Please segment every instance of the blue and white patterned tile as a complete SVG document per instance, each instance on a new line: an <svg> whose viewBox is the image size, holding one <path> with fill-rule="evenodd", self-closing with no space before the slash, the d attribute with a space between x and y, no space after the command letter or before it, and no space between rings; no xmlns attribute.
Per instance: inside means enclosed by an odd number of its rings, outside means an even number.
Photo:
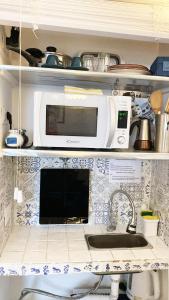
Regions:
<svg viewBox="0 0 169 300"><path fill-rule="evenodd" d="M94 223L108 223L108 213L109 207L107 205L113 191L121 187L133 195L137 207L140 207L146 193L146 202L150 198L148 186L149 182L145 180L145 173L150 174L151 170L151 162L142 163L142 180L141 184L126 184L118 182L112 183L109 182L109 169L111 160L106 158L42 158L21 158L19 165L19 173L18 177L24 192L25 200L24 204L16 207L17 213L16 222L19 224L32 224L38 223L38 217L39 211L35 211L36 208L38 209L40 182L40 168L85 168L90 169L90 184L89 191L90 195L89 200L89 213L92 214L92 219ZM119 214L122 223L128 222L128 219L130 207L128 202L124 202L122 197L119 194L118 198ZM27 204L25 203L36 203L35 208L29 208L29 212L25 213L28 209L23 208ZM100 210L96 207L96 203L103 204L102 216L98 216ZM26 220L24 223L24 216L26 216Z"/></svg>
<svg viewBox="0 0 169 300"><path fill-rule="evenodd" d="M22 173L34 173L38 171L39 171L41 166L40 167L41 158L37 157L18 157L20 158L16 158L15 162L19 172Z"/></svg>
<svg viewBox="0 0 169 300"><path fill-rule="evenodd" d="M27 202L23 202L21 206L20 204L17 208L16 223L20 225L34 225L38 224L39 214L39 202L38 204L35 202L31 203Z"/></svg>
<svg viewBox="0 0 169 300"><path fill-rule="evenodd" d="M79 168L93 170L94 168L94 158L71 158L69 161L69 167L72 168Z"/></svg>
<svg viewBox="0 0 169 300"><path fill-rule="evenodd" d="M109 173L110 163L110 159L104 158L96 158L95 168L95 172L98 173L105 175L108 175Z"/></svg>
<svg viewBox="0 0 169 300"><path fill-rule="evenodd" d="M40 168L62 168L64 167L64 163L63 159L59 158L51 157L44 157L46 158L41 158L40 163Z"/></svg>

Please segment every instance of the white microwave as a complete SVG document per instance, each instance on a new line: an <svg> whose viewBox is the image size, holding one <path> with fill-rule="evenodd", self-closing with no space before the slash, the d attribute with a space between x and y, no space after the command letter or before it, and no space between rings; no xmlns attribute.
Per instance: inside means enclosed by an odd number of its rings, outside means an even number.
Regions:
<svg viewBox="0 0 169 300"><path fill-rule="evenodd" d="M131 97L123 96L90 95L72 94L68 94L53 92L36 91L34 94L34 121L33 144L36 147L87 148L99 148L103 149L120 148L128 148L129 140L130 115L131 111Z"/></svg>

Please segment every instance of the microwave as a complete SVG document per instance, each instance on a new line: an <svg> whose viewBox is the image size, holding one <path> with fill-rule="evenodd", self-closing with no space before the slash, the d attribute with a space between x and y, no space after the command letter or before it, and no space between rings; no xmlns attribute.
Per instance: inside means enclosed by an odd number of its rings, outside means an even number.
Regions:
<svg viewBox="0 0 169 300"><path fill-rule="evenodd" d="M131 97L125 96L90 95L78 94L65 94L52 91L51 92L37 91L34 94L34 115L33 138L33 143L34 147L79 148L99 148L103 149L122 148L128 148L129 140L130 115L131 111Z"/></svg>

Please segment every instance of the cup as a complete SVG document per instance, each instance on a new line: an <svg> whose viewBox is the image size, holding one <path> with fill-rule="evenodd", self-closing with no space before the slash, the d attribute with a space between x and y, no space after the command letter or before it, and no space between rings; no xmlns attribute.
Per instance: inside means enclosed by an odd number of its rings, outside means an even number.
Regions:
<svg viewBox="0 0 169 300"><path fill-rule="evenodd" d="M78 68L82 67L81 58L79 57L74 57L72 58L71 67Z"/></svg>
<svg viewBox="0 0 169 300"><path fill-rule="evenodd" d="M46 65L52 65L59 66L60 64L58 57L55 55L48 55L48 56L46 60Z"/></svg>
<svg viewBox="0 0 169 300"><path fill-rule="evenodd" d="M163 114L158 114L157 113L155 121L156 125L155 144L155 150L158 152L168 153L169 151L169 114L165 113L161 113Z"/></svg>

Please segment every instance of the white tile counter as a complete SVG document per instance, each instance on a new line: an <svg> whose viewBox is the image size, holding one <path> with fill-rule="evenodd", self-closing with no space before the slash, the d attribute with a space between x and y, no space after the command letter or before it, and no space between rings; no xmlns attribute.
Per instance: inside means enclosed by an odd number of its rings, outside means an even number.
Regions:
<svg viewBox="0 0 169 300"><path fill-rule="evenodd" d="M88 250L84 235L86 233L94 234L107 232L105 226L99 225L95 226L85 225L55 225L53 226L19 227L21 226L14 227L0 258L0 275L4 276L9 275L44 275L61 273L60 274L83 272L101 272L116 271L123 272L156 269L169 269L169 249L159 237L149 237L147 239L153 247L152 249L115 250Z"/></svg>

